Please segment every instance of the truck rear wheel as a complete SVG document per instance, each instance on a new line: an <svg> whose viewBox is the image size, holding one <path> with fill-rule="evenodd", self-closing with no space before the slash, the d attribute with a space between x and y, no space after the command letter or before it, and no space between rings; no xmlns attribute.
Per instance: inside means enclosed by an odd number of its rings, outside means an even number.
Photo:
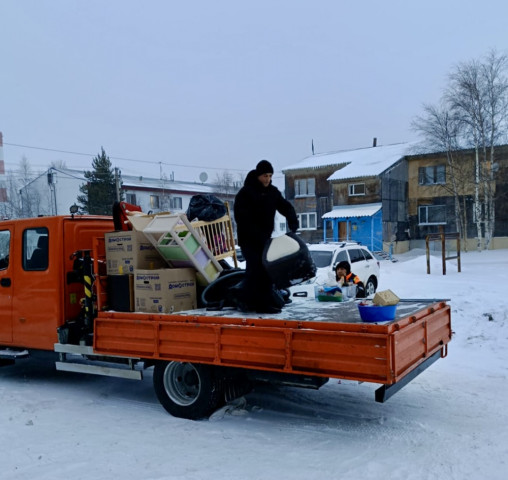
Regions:
<svg viewBox="0 0 508 480"><path fill-rule="evenodd" d="M183 362L169 361L171 362L160 362L155 365L153 379L155 392L162 405L172 416L189 419L198 419L207 417L225 401L220 384L216 378L213 366Z"/></svg>

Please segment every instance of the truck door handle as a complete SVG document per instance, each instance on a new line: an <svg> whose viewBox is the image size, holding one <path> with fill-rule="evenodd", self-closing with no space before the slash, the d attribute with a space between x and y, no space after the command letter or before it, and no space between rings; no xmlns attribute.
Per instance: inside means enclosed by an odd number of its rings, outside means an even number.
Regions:
<svg viewBox="0 0 508 480"><path fill-rule="evenodd" d="M0 280L0 285L3 287L10 287L11 285L11 279L6 277L5 277Z"/></svg>

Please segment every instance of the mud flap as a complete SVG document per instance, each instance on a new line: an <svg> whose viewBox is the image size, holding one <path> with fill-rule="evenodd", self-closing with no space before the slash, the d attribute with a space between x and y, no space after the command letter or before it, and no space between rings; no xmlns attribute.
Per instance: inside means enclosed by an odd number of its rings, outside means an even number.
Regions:
<svg viewBox="0 0 508 480"><path fill-rule="evenodd" d="M442 351L438 350L434 354L405 376L397 382L391 385L383 385L375 391L375 402L383 403L400 390L409 383L421 373L429 367L442 356Z"/></svg>

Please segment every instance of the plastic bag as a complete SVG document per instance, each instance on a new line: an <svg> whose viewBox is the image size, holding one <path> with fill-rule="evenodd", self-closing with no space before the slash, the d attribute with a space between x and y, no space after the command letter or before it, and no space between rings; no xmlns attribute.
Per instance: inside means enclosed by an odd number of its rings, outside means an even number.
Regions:
<svg viewBox="0 0 508 480"><path fill-rule="evenodd" d="M205 221L211 221L216 220L226 215L227 211L226 205L221 200L215 196L210 194L200 194L192 196L187 211L187 218L191 221L197 218L198 220Z"/></svg>

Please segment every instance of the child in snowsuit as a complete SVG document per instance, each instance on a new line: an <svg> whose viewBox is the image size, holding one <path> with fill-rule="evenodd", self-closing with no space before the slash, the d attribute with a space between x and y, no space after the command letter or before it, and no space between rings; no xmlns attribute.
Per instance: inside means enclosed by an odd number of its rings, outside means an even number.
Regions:
<svg viewBox="0 0 508 480"><path fill-rule="evenodd" d="M363 283L358 276L351 272L351 268L349 262L345 261L341 261L336 265L335 269L336 281L340 287L347 285L356 285L357 289L356 298L365 298L366 294L365 287Z"/></svg>

